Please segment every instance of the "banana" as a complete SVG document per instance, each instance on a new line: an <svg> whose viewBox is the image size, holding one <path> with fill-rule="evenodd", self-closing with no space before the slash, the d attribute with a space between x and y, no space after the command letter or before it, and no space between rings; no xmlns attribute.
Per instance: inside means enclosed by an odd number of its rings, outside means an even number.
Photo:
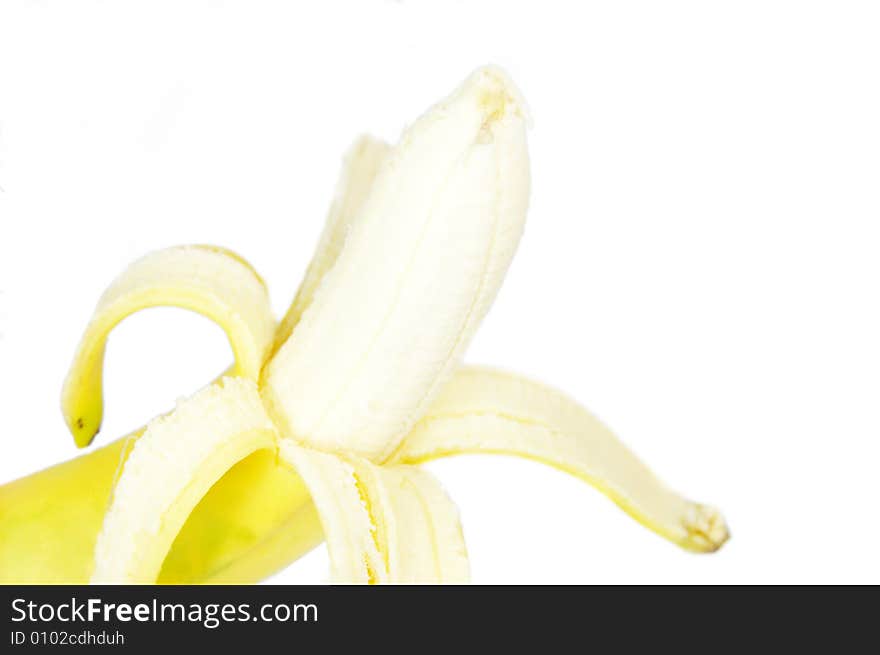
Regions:
<svg viewBox="0 0 880 655"><path fill-rule="evenodd" d="M292 333L267 366L263 394L284 435L320 450L355 453L379 463L388 457L453 372L474 332L496 295L518 243L525 219L529 183L524 104L508 79L496 69L480 69L454 93L425 114L409 128L381 166L337 258Z"/></svg>
<svg viewBox="0 0 880 655"><path fill-rule="evenodd" d="M476 71L458 90L418 119L394 147L363 137L349 153L326 226L298 294L276 330L264 286L252 269L230 253L205 247L171 250L147 257L120 278L103 298L77 352L64 392L64 413L78 444L88 444L101 423L101 366L105 341L113 325L133 311L158 304L177 304L210 316L225 328L237 360L231 371L134 435L86 456L0 488L0 547L0 581L189 582L251 582L274 572L326 538L334 581L359 583L466 582L470 572L457 510L435 480L414 465L436 457L468 453L510 453L546 463L593 484L642 524L687 550L709 553L722 545L729 533L719 512L673 493L595 418L559 392L512 375L460 365L463 351L496 295L522 233L528 195L525 104L506 76L495 68ZM73 526L62 517L68 510L83 519ZM26 549L39 540L36 555Z"/></svg>

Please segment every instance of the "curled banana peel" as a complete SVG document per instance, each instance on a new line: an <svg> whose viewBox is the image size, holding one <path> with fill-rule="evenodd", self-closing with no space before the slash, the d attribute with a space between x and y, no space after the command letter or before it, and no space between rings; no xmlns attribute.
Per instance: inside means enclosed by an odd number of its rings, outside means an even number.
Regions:
<svg viewBox="0 0 880 655"><path fill-rule="evenodd" d="M102 297L80 343L62 391L62 413L78 447L88 446L99 429L103 415L103 365L106 341L111 330L125 318L140 310L158 305L179 307L199 313L211 319L225 330L235 355L233 374L256 380L272 344L276 330L264 282L248 263L232 252L212 246L183 246L154 252L135 262L111 284Z"/></svg>
<svg viewBox="0 0 880 655"><path fill-rule="evenodd" d="M112 328L132 312L158 305L180 306L206 315L226 330L236 362L223 376L133 434L79 458L0 487L0 582L244 583L257 581L287 565L326 539L333 581L353 583L465 582L469 565L457 510L435 479L415 465L442 456L476 453L516 455L554 466L591 484L651 530L689 551L714 552L729 536L720 513L668 490L609 430L564 394L514 375L461 365L462 354L499 288L518 244L526 214L529 179L524 102L507 77L495 68L480 69L409 128L394 148L365 136L350 149L318 249L286 317L276 326L263 282L250 266L229 251L202 246L174 248L149 255L130 267L104 294L79 346L63 391L62 411L78 446L88 445L101 425L103 349Z"/></svg>

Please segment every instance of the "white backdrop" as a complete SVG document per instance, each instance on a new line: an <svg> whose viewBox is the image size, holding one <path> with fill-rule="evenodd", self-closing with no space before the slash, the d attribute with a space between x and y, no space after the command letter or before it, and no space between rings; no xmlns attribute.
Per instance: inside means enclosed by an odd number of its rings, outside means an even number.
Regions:
<svg viewBox="0 0 880 655"><path fill-rule="evenodd" d="M151 250L179 243L215 243L236 249L268 279L276 312L284 312L319 234L344 149L363 130L393 140L403 126L480 64L494 62L508 69L531 104L533 192L527 232L502 293L468 353L467 361L502 366L563 388L602 418L669 483L694 498L721 506L731 525L734 539L715 557L684 554L634 523L590 487L537 464L498 458L462 458L429 465L461 508L475 582L880 582L877 463L880 458L880 257L880 38L880 12L872 2L334 2L270 3L220 1L183 3L3 2L0 18L0 483L76 455L59 413L57 396L74 348L101 291L131 260ZM156 310L131 317L114 333L107 357L107 414L99 444L135 428L220 372L231 358L223 332L200 317L175 310ZM323 547L272 579L278 582L322 582L328 573Z"/></svg>

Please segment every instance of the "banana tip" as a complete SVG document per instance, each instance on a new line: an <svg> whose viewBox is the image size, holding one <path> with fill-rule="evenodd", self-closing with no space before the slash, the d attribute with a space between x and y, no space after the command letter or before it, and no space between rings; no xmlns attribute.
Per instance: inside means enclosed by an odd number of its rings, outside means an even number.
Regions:
<svg viewBox="0 0 880 655"><path fill-rule="evenodd" d="M496 65L487 65L476 70L467 80L465 87L473 86L480 107L485 116L487 124L497 121L508 115L514 115L523 119L530 128L532 123L530 112L523 96L512 80L508 73Z"/></svg>
<svg viewBox="0 0 880 655"><path fill-rule="evenodd" d="M90 425L88 421L83 417L72 417L67 420L68 427L74 439L75 444L79 448L84 448L90 445L99 429L100 425Z"/></svg>

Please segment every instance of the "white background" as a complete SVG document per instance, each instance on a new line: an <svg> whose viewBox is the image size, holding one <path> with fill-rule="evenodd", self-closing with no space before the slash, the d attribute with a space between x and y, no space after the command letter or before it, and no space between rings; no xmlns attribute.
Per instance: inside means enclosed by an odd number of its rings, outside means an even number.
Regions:
<svg viewBox="0 0 880 655"><path fill-rule="evenodd" d="M716 556L687 555L636 525L590 487L537 464L492 457L461 458L430 465L461 508L475 582L880 582L877 464L880 459L880 234L880 19L875 2L446 2L181 3L3 2L0 17L0 481L7 481L75 455L58 410L59 389L78 338L101 291L130 261L151 250L179 243L217 243L242 252L268 280L279 315L292 297L319 234L344 149L363 130L389 139L478 65L492 61L508 69L531 104L533 195L527 231L502 293L467 355L468 361L503 366L563 388L605 420L668 482L684 493L724 508L734 539ZM204 319L178 310L154 310L128 319L113 335L107 359L107 414L101 444L136 427L221 371L231 357L223 333ZM328 571L323 547L273 579L280 582L322 582Z"/></svg>

